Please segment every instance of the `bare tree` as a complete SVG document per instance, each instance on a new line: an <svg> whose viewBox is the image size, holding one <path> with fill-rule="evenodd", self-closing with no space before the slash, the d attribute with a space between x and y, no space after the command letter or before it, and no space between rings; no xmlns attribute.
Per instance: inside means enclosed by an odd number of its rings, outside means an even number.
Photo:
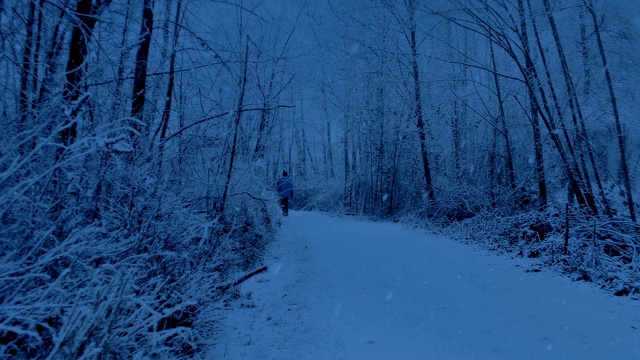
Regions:
<svg viewBox="0 0 640 360"><path fill-rule="evenodd" d="M515 192L516 186L515 167L513 157L513 151L509 127L507 124L506 119L503 96L495 58L495 54L493 42L489 42L490 54L493 72L493 77L495 86L499 112L498 113L498 121L500 128L500 132L504 138L507 172L509 180L509 188ZM494 128L498 129L498 125Z"/></svg>
<svg viewBox="0 0 640 360"><path fill-rule="evenodd" d="M538 109L535 104L534 94L531 89L528 89L528 94L530 110L531 114L530 119L532 125L534 145L536 181L538 185L538 198L540 209L543 210L547 207L547 192L542 139L538 115ZM535 75L534 65L531 54L527 26L524 4L523 0L518 0L517 4L520 23L519 33L525 60L525 76L527 76L528 82L534 82L530 79Z"/></svg>
<svg viewBox="0 0 640 360"><path fill-rule="evenodd" d="M578 135L577 137L578 143L584 146L590 161L595 180L607 215L611 215L610 208L604 190L595 159L594 152L585 126L584 119L571 73L567 61L560 37L550 5L549 0L543 0L544 7L555 42L557 51L562 67L562 71L569 99L569 106L572 112L572 116ZM583 176L585 183L585 197L591 208L594 213L598 215L598 209L592 192L588 169L586 167L582 152L579 153L583 169Z"/></svg>
<svg viewBox="0 0 640 360"><path fill-rule="evenodd" d="M420 142L420 151L424 173L425 185L425 191L430 202L434 204L435 198L432 181L431 170L429 163L429 158L426 141L425 123L423 115L421 89L419 65L418 64L418 56L416 36L416 5L414 0L407 0L407 8L409 17L408 24L408 34L411 51L411 58L413 81L415 101L414 106L414 114Z"/></svg>
<svg viewBox="0 0 640 360"><path fill-rule="evenodd" d="M34 25L36 14L36 0L29 0L29 12L25 27L26 27L26 32L25 45L23 51L23 55L20 79L20 115L20 127L19 131L22 131L27 124L27 119L29 115L30 105L30 79L34 77L32 71L33 63L32 55L33 54L36 40L34 38Z"/></svg>
<svg viewBox="0 0 640 360"><path fill-rule="evenodd" d="M165 105L162 113L160 137L161 140L165 138L171 113L175 79L175 69L176 55L177 51L176 47L178 39L180 27L181 7L182 0L178 0L174 23L173 38L173 44L169 62L169 80L165 97Z"/></svg>
<svg viewBox="0 0 640 360"><path fill-rule="evenodd" d="M246 90L249 53L249 37L247 36L244 56L243 71L242 76L240 79L240 87L238 101L235 113L234 114L234 124L233 137L227 174L223 191L221 203L220 212L224 214L225 206L227 201L231 179L232 178L234 163L237 155L238 137L240 122L242 118L244 102Z"/></svg>
<svg viewBox="0 0 640 360"><path fill-rule="evenodd" d="M75 142L77 135L78 120L76 117L80 104L77 103L81 96L81 88L84 77L84 73L83 69L88 50L87 46L92 36L92 32L98 19L97 16L101 9L109 5L111 0L84 0L78 0L74 16L74 23L69 48L69 56L66 68L66 84L63 97L67 105L70 109L70 119L61 133L61 140L63 145L67 146Z"/></svg>
<svg viewBox="0 0 640 360"><path fill-rule="evenodd" d="M133 127L137 133L133 135L133 145L137 148L140 142L140 138L148 129L148 125L144 113L147 85L147 71L154 17L152 0L144 0L142 14L142 19L140 31L140 44L137 51L136 57L134 78L132 99L131 116L135 120Z"/></svg>
<svg viewBox="0 0 640 360"><path fill-rule="evenodd" d="M620 162L622 178L625 188L626 199L630 217L633 222L636 222L635 208L630 179L623 131L615 93L611 76L601 35L600 28L596 13L592 1L588 1L584 0L583 3L591 16L593 24L599 51L604 71L612 109L614 117L618 144L620 155Z"/></svg>

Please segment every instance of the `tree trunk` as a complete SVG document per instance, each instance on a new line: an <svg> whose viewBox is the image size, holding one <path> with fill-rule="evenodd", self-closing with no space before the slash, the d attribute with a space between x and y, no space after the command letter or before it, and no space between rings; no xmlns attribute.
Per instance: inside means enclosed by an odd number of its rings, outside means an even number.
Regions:
<svg viewBox="0 0 640 360"><path fill-rule="evenodd" d="M301 130L294 126L293 131L293 137L295 142L297 153L297 163L296 161L297 169L297 173L299 178L307 179L307 161L306 154L303 143L301 134ZM303 123L300 120L299 123Z"/></svg>
<svg viewBox="0 0 640 360"><path fill-rule="evenodd" d="M63 94L63 98L65 102L70 109L70 118L64 129L61 132L61 141L64 146L68 146L74 143L77 137L77 124L76 118L80 104L77 104L81 93L81 85L84 78L84 74L83 69L88 51L87 46L91 38L93 30L97 21L97 14L102 6L107 6L110 0L99 1L95 4L90 0L78 0L75 13L77 20L74 24L70 41L69 50L69 58L66 67L66 85Z"/></svg>
<svg viewBox="0 0 640 360"><path fill-rule="evenodd" d="M276 73L276 69L277 61L274 61L272 71L269 78L269 83L267 87L267 91L262 94L263 98L262 104L263 108L260 114L260 119L258 131L256 144L253 155L254 159L263 158L265 153L263 136L264 138L270 113L268 109L270 103L270 99L272 91Z"/></svg>
<svg viewBox="0 0 640 360"><path fill-rule="evenodd" d="M578 202L582 206L586 205L593 211L592 207L593 203L589 201L582 187L585 183L580 179L580 174L576 160L568 157L566 152L563 147L556 127L551 116L545 116L545 113L550 115L551 111L548 107L546 96L534 68L533 78L534 82L532 83L528 81L526 82L529 91L534 92L534 89L539 89L541 98L540 102L535 96L533 99L538 114L542 120L546 127L563 163L569 182L570 187ZM545 112L541 109L545 107Z"/></svg>
<svg viewBox="0 0 640 360"><path fill-rule="evenodd" d="M458 185L462 177L462 170L461 161L462 155L462 130L460 122L459 107L460 102L457 98L452 101L453 103L453 115L451 119L451 127L453 144L454 168L454 179ZM453 92L456 93L457 86L454 79Z"/></svg>
<svg viewBox="0 0 640 360"><path fill-rule="evenodd" d="M577 131L579 131L578 138L582 140L587 151L594 175L606 213L610 215L610 209L606 198L593 152L592 146L589 139L575 88L561 42L559 34L550 6L549 0L543 0L545 11L551 28L562 69L569 98L569 104ZM587 202L595 215L598 215L598 208L595 202L595 199L592 193L591 186L587 170L583 163L584 173L583 173L585 184L584 189ZM578 155L582 156L582 152Z"/></svg>
<svg viewBox="0 0 640 360"><path fill-rule="evenodd" d="M575 162L576 154L570 137L567 128L564 124L563 115L553 81L542 42L539 35L537 24L533 16L531 20L533 32L536 39L537 46L544 69L552 101L554 106L555 114L558 120L553 122L553 127L556 129L561 129L565 140L568 152L572 159L572 163ZM547 111L547 115L549 119L553 119L554 114L550 111ZM532 13L530 1L528 0L527 1L529 12Z"/></svg>
<svg viewBox="0 0 640 360"><path fill-rule="evenodd" d="M304 154L303 158L305 163L307 162L307 158L313 176L316 177L319 175L317 166L316 166L312 152L304 128L301 128L301 141L303 148L303 154Z"/></svg>
<svg viewBox="0 0 640 360"><path fill-rule="evenodd" d="M271 115L270 105L274 99L289 83L285 84L274 96L273 91L274 84L276 77L276 71L281 60L285 58L285 54L288 48L288 45L295 31L295 27L293 27L282 47L280 55L275 57L271 62L271 72L266 90L262 88L259 80L257 85L262 95L262 102L263 108L261 112L256 144L253 154L253 159L264 159L265 157L266 148L265 143L268 136L268 132ZM268 178L268 166L265 166L267 176Z"/></svg>
<svg viewBox="0 0 640 360"><path fill-rule="evenodd" d="M377 154L376 175L377 177L375 186L376 190L373 195L377 197L377 199L374 211L376 209L381 212L383 208L383 202L385 190L385 185L384 172L386 156L385 150L384 134L385 136L385 117L383 107L384 101L381 101L379 111L380 121L380 125Z"/></svg>
<svg viewBox="0 0 640 360"><path fill-rule="evenodd" d="M46 55L44 63L44 76L38 92L37 106L43 104L51 92L51 87L53 83L53 79L56 69L55 62L59 57L62 47L64 35L61 32L64 16L66 15L65 11L61 11L52 35L50 44L46 51Z"/></svg>
<svg viewBox="0 0 640 360"><path fill-rule="evenodd" d="M331 178L335 177L334 165L333 154L332 135L331 130L331 123L327 118L326 127L327 125L326 132L326 144L327 148L326 152L327 158L327 164L326 164L329 168L329 175Z"/></svg>
<svg viewBox="0 0 640 360"><path fill-rule="evenodd" d="M584 3L591 16L593 23L599 50L603 66L605 72L605 76L609 93L611 106L613 111L620 154L621 161L620 159L623 180L625 188L630 217L633 222L636 222L635 207L633 198L626 154L626 149L624 141L624 136L618 108L617 101L610 72L608 66L600 31L598 20L592 3L588 4L585 0Z"/></svg>
<svg viewBox="0 0 640 360"><path fill-rule="evenodd" d="M398 153L400 141L399 137L400 127L398 124L395 129L394 144L392 158L392 166L390 170L390 180L389 201L387 215L392 215L395 210L395 199L396 183L398 163Z"/></svg>
<svg viewBox="0 0 640 360"><path fill-rule="evenodd" d="M489 152L488 162L489 168L489 186L490 190L491 206L495 208L497 204L496 203L496 197L495 197L498 192L497 186L498 182L498 178L496 175L496 161L497 153L498 131L498 127L496 123L493 129L493 138Z"/></svg>
<svg viewBox="0 0 640 360"><path fill-rule="evenodd" d="M33 57L33 61L34 69L32 79L32 85L31 87L33 95L37 94L41 85L41 80L39 77L40 61L42 38L43 33L42 28L44 22L43 17L43 12L44 0L38 0L37 8L38 8L36 24L36 33L34 45ZM34 100L32 97L31 101L31 105L34 105Z"/></svg>
<svg viewBox="0 0 640 360"><path fill-rule="evenodd" d="M344 206L348 208L351 206L350 188L349 186L350 172L349 149L349 136L350 132L348 128L348 124L346 124L345 129L346 129L343 136L343 141L344 149L343 147L344 165Z"/></svg>
<svg viewBox="0 0 640 360"><path fill-rule="evenodd" d="M576 184L570 183L568 189L569 198L576 196L579 204L585 204L586 202L581 189L577 194L576 189L586 184L582 179L582 175L572 141L566 126L564 124L564 118L552 78L545 51L538 30L537 23L534 17L531 17L532 28L536 41L537 46L545 73L546 78L557 121L554 121L554 114L551 110L541 83L542 82L538 82L532 87L540 89L542 100L549 124L548 128L552 139L562 157L567 164L568 178L572 181L576 181ZM563 134L566 146L566 151L558 135L559 131ZM533 13L531 9L531 3L527 0L527 5L530 13Z"/></svg>
<svg viewBox="0 0 640 360"><path fill-rule="evenodd" d="M132 100L131 117L135 120L132 126L137 133L133 135L133 142L135 149L140 145L140 138L148 129L148 125L144 117L144 111L146 96L146 90L147 70L154 16L152 5L152 0L144 0L140 33L141 44L138 48L136 58Z"/></svg>
<svg viewBox="0 0 640 360"><path fill-rule="evenodd" d="M544 88L541 84L535 67L530 68L530 73L522 64L509 42L500 44L503 48L515 62L524 78L528 91L533 94L539 93L540 100L535 96L533 97L534 105L540 118L547 129L552 140L559 154L569 180L569 184L579 204L584 205L591 206L583 192L582 186L585 183L581 181L580 172L575 159L568 157L558 134L558 130L553 118L551 110L545 94ZM525 54L526 57L531 54Z"/></svg>
<svg viewBox="0 0 640 360"><path fill-rule="evenodd" d="M231 178L232 176L234 163L236 155L238 138L239 127L242 116L242 109L244 105L244 101L247 79L248 57L249 41L249 37L247 37L243 70L243 74L240 85L240 91L234 126L234 133L231 151L228 171L222 196L220 212L224 214Z"/></svg>
<svg viewBox="0 0 640 360"><path fill-rule="evenodd" d="M414 114L418 131L420 145L420 149L425 181L425 190L428 199L431 204L435 204L435 198L430 167L426 142L426 138L425 123L423 117L421 93L421 89L417 50L416 33L415 4L413 0L408 0L409 19L410 45L411 49L415 104L414 105Z"/></svg>
<svg viewBox="0 0 640 360"><path fill-rule="evenodd" d="M545 170L544 163L542 139L537 108L535 105L535 94L529 89L528 93L531 115L531 121L533 133L535 160L535 167L536 179L538 186L538 197L540 210L544 210L547 205L547 196ZM518 0L518 9L520 20L520 32L525 58L526 75L530 83L535 73L534 64L531 58L524 6L523 0Z"/></svg>
<svg viewBox="0 0 640 360"><path fill-rule="evenodd" d="M170 57L169 72L169 80L165 100L165 104L162 116L160 138L161 140L165 138L168 127L171 111L175 78L175 71L176 49L180 26L181 4L181 0L178 0L174 26L172 50Z"/></svg>
<svg viewBox="0 0 640 360"><path fill-rule="evenodd" d="M513 159L512 148L509 129L506 122L506 118L505 114L501 88L498 76L495 58L495 53L493 45L493 42L490 42L490 53L493 70L493 77L496 89L496 94L499 107L499 112L498 116L502 134L505 142L505 149L507 172L509 179L509 188L512 190L516 190L515 168Z"/></svg>
<svg viewBox="0 0 640 360"><path fill-rule="evenodd" d="M121 115L120 110L122 102L121 96L124 80L125 63L126 61L128 51L126 47L126 42L130 16L131 0L128 0L127 3L123 29L122 32L122 36L120 44L121 50L118 63L118 67L114 97L112 105L113 118L117 118Z"/></svg>
<svg viewBox="0 0 640 360"><path fill-rule="evenodd" d="M29 125L27 121L31 107L30 100L30 79L33 75L32 71L32 56L35 42L34 37L34 27L36 7L35 0L29 0L29 12L26 25L26 35L21 69L20 82L20 97L19 101L20 117L20 121L19 132L24 131Z"/></svg>
<svg viewBox="0 0 640 360"><path fill-rule="evenodd" d="M580 12L580 50L582 58L584 82L583 87L583 92L588 103L590 101L591 89L591 72L589 58L589 54L588 37L586 27L585 13L582 9Z"/></svg>

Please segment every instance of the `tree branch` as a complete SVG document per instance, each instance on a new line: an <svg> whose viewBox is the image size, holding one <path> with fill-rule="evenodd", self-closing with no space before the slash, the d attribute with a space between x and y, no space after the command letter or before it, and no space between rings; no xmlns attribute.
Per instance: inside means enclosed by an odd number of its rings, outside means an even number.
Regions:
<svg viewBox="0 0 640 360"><path fill-rule="evenodd" d="M237 111L229 111L222 113L216 115L199 120L182 128L173 134L167 137L167 138L159 144L163 146L170 140L190 128L205 122L211 120L225 116L230 115ZM294 108L294 105L278 105L270 107L264 108L266 107L249 108L239 109L238 113L239 112L260 111L266 111L273 110L279 108Z"/></svg>

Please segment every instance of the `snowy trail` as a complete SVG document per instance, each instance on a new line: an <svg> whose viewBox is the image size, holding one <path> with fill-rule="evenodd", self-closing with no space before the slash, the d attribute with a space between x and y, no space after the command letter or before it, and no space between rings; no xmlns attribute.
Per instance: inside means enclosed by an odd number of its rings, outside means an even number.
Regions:
<svg viewBox="0 0 640 360"><path fill-rule="evenodd" d="M505 259L454 241L397 224L369 222L314 213L292 211L290 217L284 219L280 237L271 250L268 272L257 276L242 285L241 292L245 295L237 309L225 311L219 343L210 353L210 358L245 359L640 359L640 305L626 298L618 298L602 293L589 284L574 282L545 270L537 273L524 271L533 264L527 260Z"/></svg>

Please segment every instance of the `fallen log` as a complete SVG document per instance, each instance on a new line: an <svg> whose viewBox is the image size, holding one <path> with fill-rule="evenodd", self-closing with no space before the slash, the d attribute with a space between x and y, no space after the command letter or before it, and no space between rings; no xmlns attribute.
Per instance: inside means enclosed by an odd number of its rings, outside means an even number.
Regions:
<svg viewBox="0 0 640 360"><path fill-rule="evenodd" d="M251 272L244 275L240 278L236 280L231 283L225 285L221 285L217 287L216 286L216 290L223 291L225 291L232 287L236 286L256 275L267 271L269 267L265 266L263 266Z"/></svg>

